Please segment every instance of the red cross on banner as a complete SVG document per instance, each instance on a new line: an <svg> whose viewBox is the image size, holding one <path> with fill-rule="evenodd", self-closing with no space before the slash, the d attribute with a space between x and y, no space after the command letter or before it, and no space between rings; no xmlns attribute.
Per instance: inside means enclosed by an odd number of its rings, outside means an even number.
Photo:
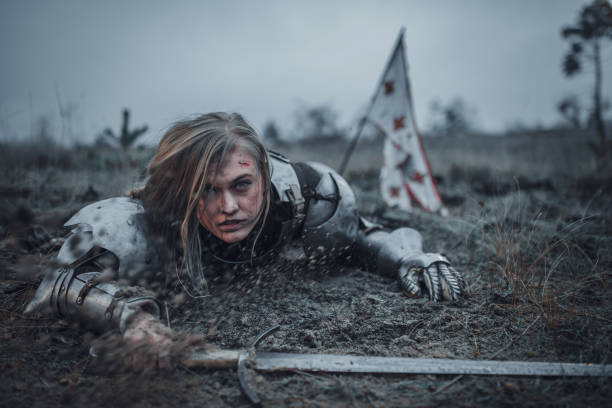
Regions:
<svg viewBox="0 0 612 408"><path fill-rule="evenodd" d="M411 178L411 180L417 183L423 183L423 181L425 177L426 176L418 172L415 172Z"/></svg>
<svg viewBox="0 0 612 408"><path fill-rule="evenodd" d="M403 116L393 119L394 121L394 130L396 131L404 128L405 126L404 121L405 117Z"/></svg>
<svg viewBox="0 0 612 408"><path fill-rule="evenodd" d="M389 95L393 93L394 89L393 85L393 81L386 81L388 82L384 82L385 91L384 92L385 95Z"/></svg>

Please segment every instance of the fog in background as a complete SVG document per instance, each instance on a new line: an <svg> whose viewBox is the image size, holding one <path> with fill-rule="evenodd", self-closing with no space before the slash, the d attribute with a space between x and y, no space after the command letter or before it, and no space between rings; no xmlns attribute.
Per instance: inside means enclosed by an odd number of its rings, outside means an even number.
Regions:
<svg viewBox="0 0 612 408"><path fill-rule="evenodd" d="M30 137L42 116L48 117L50 130L64 142L91 142L104 127L119 128L122 107L131 109L131 126L150 125L144 141L157 142L166 126L188 114L222 110L239 111L260 130L266 121L274 119L283 133L290 134L296 110L307 106L327 104L338 112L340 125L351 128L368 104L401 27L406 27L405 42L418 126L426 129L430 104L435 99L445 102L460 96L476 111L475 124L485 132L498 132L518 123L548 126L561 121L555 105L566 93L577 93L587 105L592 82L592 68L569 80L561 72L561 60L568 46L560 37L561 26L572 23L585 1L552 0L544 1L391 1L379 2L345 1L178 1L174 3L163 1L0 1L0 140ZM604 96L609 97L612 79L605 67L611 58L610 48L604 52Z"/></svg>

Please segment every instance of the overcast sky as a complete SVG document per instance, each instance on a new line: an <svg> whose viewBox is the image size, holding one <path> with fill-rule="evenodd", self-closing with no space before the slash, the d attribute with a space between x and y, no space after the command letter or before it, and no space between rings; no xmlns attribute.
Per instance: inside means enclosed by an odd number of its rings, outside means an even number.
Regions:
<svg viewBox="0 0 612 408"><path fill-rule="evenodd" d="M430 103L434 98L446 102L459 95L476 110L476 123L484 130L499 131L516 122L548 125L560 120L554 104L564 95L573 91L586 100L592 83L592 70L573 79L564 78L559 67L567 46L560 37L560 26L573 22L584 1L557 0L367 1L168 1L0 0L0 139L29 136L41 114L50 118L56 134L66 140L90 140L106 126L119 127L121 108L130 107L133 126L149 124L148 141L155 142L170 123L189 114L222 110L239 111L260 130L268 119L275 119L284 131L291 130L295 111L301 107L327 103L339 113L340 125L351 126L365 107L375 88L400 28L406 27L405 40L418 127L427 128ZM604 95L610 97L612 73L605 69ZM604 60L612 64L612 50L608 46ZM68 114L62 122L59 112L60 105Z"/></svg>

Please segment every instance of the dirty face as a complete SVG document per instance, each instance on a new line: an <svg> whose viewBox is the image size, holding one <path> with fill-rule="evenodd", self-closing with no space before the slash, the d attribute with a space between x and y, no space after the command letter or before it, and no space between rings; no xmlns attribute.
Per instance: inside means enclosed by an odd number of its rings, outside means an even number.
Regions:
<svg viewBox="0 0 612 408"><path fill-rule="evenodd" d="M263 202L263 181L259 172L255 158L241 145L237 145L226 157L224 162L218 172L214 172L209 175L203 196L199 200L197 208L197 216L202 226L218 238L229 244L243 240L252 231L258 220Z"/></svg>

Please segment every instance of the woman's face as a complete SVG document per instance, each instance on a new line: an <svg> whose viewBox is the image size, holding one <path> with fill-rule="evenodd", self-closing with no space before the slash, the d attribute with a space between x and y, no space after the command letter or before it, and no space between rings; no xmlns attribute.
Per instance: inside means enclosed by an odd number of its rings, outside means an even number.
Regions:
<svg viewBox="0 0 612 408"><path fill-rule="evenodd" d="M234 243L242 240L252 231L258 220L263 202L263 181L260 176L255 158L239 143L226 157L218 173L211 173L208 178L203 197L199 199L197 210L197 216L202 226L218 238L228 243Z"/></svg>

